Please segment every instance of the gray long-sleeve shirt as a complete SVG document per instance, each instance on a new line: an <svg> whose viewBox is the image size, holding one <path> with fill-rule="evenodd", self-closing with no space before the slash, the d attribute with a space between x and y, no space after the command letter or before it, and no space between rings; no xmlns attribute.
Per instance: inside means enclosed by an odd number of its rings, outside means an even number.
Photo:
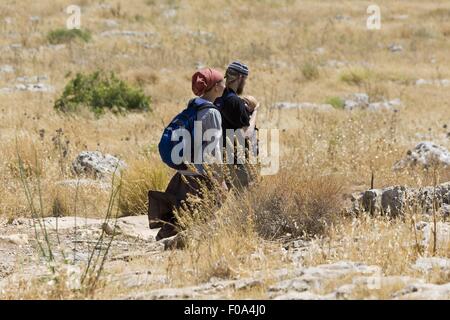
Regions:
<svg viewBox="0 0 450 320"><path fill-rule="evenodd" d="M194 159L201 163L193 163L198 173L193 172L190 170L180 170L179 173L186 175L192 175L205 174L204 164L220 163L222 157L221 153L222 119L220 112L214 108L206 108L201 110L197 114L197 121L201 122L201 136L202 142L200 143L194 144L194 154L197 153L200 158ZM196 143L193 140L192 143Z"/></svg>

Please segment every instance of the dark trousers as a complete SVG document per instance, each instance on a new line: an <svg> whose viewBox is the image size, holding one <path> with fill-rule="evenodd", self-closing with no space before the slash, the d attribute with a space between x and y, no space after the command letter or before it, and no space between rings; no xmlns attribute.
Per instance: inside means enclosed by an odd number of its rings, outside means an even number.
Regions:
<svg viewBox="0 0 450 320"><path fill-rule="evenodd" d="M180 173L176 173L169 182L165 192L151 191L148 192L149 208L148 215L150 229L162 227L157 236L157 240L173 236L178 232L176 217L174 212L181 207L182 203L190 196L199 196L202 184L205 184L208 189L211 189L211 184L208 178L203 176L184 176Z"/></svg>

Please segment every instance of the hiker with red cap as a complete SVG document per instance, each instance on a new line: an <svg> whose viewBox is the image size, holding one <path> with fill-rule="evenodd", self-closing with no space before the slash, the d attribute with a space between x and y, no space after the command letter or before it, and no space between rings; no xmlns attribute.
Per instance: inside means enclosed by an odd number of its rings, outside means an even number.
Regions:
<svg viewBox="0 0 450 320"><path fill-rule="evenodd" d="M208 189L212 187L211 177L207 164L214 164L216 159L221 161L222 118L220 112L213 103L217 98L221 96L225 88L224 76L218 71L207 67L196 72L192 77L192 91L197 97L189 101L187 108L177 115L165 129L159 144L159 151L163 162L178 171L171 180L165 192L149 191L149 218L150 228L161 228L155 239L159 240L176 235L179 231L174 211L179 208L189 195L199 195L201 187L205 185Z"/></svg>

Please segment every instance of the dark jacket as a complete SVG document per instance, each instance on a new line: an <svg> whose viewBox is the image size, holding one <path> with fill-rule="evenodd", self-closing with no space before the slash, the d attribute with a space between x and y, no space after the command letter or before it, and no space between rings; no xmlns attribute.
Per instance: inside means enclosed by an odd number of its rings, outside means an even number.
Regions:
<svg viewBox="0 0 450 320"><path fill-rule="evenodd" d="M230 88L226 88L223 93L222 97L218 98L215 103L218 107L221 113L222 117L223 142L223 146L226 146L226 130L231 129L235 130L250 126L249 121L252 113L248 111L244 101Z"/></svg>

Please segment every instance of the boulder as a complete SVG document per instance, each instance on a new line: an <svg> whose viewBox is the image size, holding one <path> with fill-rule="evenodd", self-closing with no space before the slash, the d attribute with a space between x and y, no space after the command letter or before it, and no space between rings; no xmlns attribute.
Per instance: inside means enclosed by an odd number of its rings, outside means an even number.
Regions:
<svg viewBox="0 0 450 320"><path fill-rule="evenodd" d="M434 165L442 165L445 167L450 166L450 153L447 149L432 142L424 141L419 143L412 149L407 151L406 156L402 159L395 163L393 169L395 171L418 166L422 168L428 168Z"/></svg>
<svg viewBox="0 0 450 320"><path fill-rule="evenodd" d="M450 181L433 187L409 188L402 186L394 186L381 189L372 189L359 193L353 194L351 200L353 205L349 209L351 213L369 212L370 213L381 213L393 216L403 215L405 207L411 204L421 208L423 214L429 214L433 213L433 207L434 203L438 203L438 212L444 215L448 215L450 200Z"/></svg>
<svg viewBox="0 0 450 320"><path fill-rule="evenodd" d="M118 173L122 169L126 167L126 164L121 160L109 154L103 154L97 151L84 151L79 154L72 163L72 168L74 172L78 175L84 175L93 176L96 178L107 178L112 176L114 172Z"/></svg>
<svg viewBox="0 0 450 320"><path fill-rule="evenodd" d="M393 43L388 46L389 51L394 52L399 52L403 51L403 47L402 46L398 44Z"/></svg>

